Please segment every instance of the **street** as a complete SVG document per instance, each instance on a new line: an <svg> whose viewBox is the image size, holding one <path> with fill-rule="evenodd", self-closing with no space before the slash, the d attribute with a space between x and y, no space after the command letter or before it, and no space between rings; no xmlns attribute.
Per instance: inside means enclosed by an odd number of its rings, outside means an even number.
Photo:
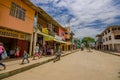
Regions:
<svg viewBox="0 0 120 80"><path fill-rule="evenodd" d="M93 52L89 52L86 50L84 51L79 51L75 53L69 55L61 58L61 60L56 62L55 63L51 62L48 63L35 68L29 70L4 79L2 80L120 80L120 57L118 56L112 55L105 53L93 50L91 51Z"/></svg>

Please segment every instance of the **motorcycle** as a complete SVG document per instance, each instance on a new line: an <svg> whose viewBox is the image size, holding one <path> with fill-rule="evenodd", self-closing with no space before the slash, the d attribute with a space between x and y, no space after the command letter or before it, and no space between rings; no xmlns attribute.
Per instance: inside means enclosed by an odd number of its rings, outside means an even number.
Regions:
<svg viewBox="0 0 120 80"><path fill-rule="evenodd" d="M59 60L60 60L61 54L61 52L56 52L55 57L53 61L54 63Z"/></svg>

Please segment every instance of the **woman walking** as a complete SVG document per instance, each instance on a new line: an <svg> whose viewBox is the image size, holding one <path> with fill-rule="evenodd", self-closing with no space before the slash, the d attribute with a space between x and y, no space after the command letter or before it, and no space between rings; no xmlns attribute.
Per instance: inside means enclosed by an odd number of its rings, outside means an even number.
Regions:
<svg viewBox="0 0 120 80"><path fill-rule="evenodd" d="M35 50L35 52L33 56L33 60L35 60L36 55L40 60L39 48L39 44L37 44Z"/></svg>
<svg viewBox="0 0 120 80"><path fill-rule="evenodd" d="M1 62L2 58L2 54L4 54L4 48L2 43L0 41L0 65L4 67L4 71L6 68L6 66Z"/></svg>

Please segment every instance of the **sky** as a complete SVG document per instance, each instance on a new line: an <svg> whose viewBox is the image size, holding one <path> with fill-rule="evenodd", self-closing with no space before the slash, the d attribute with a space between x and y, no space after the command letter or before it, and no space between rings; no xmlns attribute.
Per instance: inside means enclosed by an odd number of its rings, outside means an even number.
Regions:
<svg viewBox="0 0 120 80"><path fill-rule="evenodd" d="M59 24L63 26L63 27L70 26L71 32L72 30L75 34L75 36L76 38L91 37L95 38L96 35L101 33L105 28L111 25L120 25L120 0L29 0L35 5L40 7L45 11L51 16L52 16L54 20L56 20Z"/></svg>

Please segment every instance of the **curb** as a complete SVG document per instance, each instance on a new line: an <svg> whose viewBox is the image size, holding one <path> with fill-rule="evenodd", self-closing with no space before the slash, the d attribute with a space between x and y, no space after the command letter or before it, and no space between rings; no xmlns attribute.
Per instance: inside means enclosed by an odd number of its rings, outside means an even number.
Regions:
<svg viewBox="0 0 120 80"><path fill-rule="evenodd" d="M54 58L50 58L50 59L40 62L33 64L23 67L7 72L3 73L0 74L0 79L2 79L12 76L21 72L24 72L25 71L33 68L41 65L49 62L53 61ZM80 50L76 50L71 52L70 52L66 54L61 55L61 57L63 57L69 55L78 51Z"/></svg>
<svg viewBox="0 0 120 80"><path fill-rule="evenodd" d="M100 52L103 52L109 54L116 56L120 56L119 54L115 54L111 52L103 51ZM96 51L100 51L101 50L98 50Z"/></svg>

